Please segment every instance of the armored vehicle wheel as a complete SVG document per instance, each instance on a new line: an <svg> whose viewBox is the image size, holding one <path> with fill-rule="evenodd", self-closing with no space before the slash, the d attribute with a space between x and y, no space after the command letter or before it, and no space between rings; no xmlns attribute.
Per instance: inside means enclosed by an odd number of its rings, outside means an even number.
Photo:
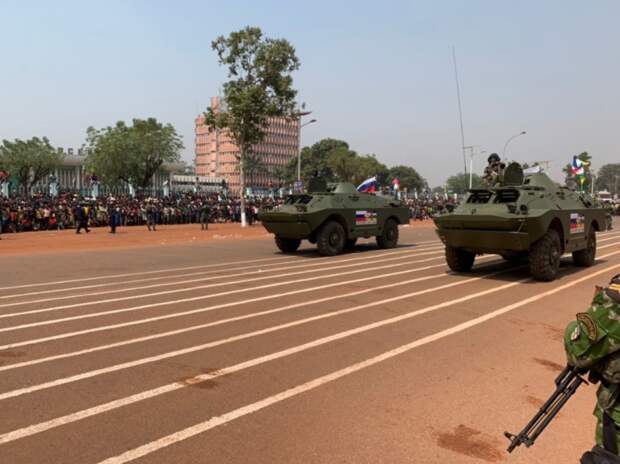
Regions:
<svg viewBox="0 0 620 464"><path fill-rule="evenodd" d="M328 221L322 226L317 235L317 244L318 250L321 255L332 256L339 254L343 251L345 244L345 232L342 226L337 221Z"/></svg>
<svg viewBox="0 0 620 464"><path fill-rule="evenodd" d="M573 263L577 266L584 267L588 267L594 264L596 253L596 236L594 228L591 227L588 236L587 243L587 247L584 249L576 251L572 253Z"/></svg>
<svg viewBox="0 0 620 464"><path fill-rule="evenodd" d="M345 243L344 249L347 250L353 250L357 242L357 238L352 238L354 239L347 239Z"/></svg>
<svg viewBox="0 0 620 464"><path fill-rule="evenodd" d="M560 259L562 254L561 247L560 238L558 234L554 229L550 229L544 236L532 245L529 254L529 267L531 275L537 280L546 281L551 281L555 279L558 273L560 265Z"/></svg>
<svg viewBox="0 0 620 464"><path fill-rule="evenodd" d="M276 236L275 241L277 246L282 252L287 253L291 253L296 251L299 247L302 241L298 239L293 239Z"/></svg>
<svg viewBox="0 0 620 464"><path fill-rule="evenodd" d="M386 249L393 248L397 245L399 237L398 224L393 219L389 219L384 223L383 234L376 237L377 245L378 243L379 248Z"/></svg>
<svg viewBox="0 0 620 464"><path fill-rule="evenodd" d="M470 271L473 265L475 258L475 254L471 252L456 247L446 246L445 254L447 263L451 270L458 272L466 272Z"/></svg>

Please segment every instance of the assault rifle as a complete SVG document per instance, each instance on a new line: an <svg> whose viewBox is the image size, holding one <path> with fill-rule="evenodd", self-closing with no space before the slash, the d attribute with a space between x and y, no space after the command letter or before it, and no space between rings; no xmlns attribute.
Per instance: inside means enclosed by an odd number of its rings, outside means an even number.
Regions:
<svg viewBox="0 0 620 464"><path fill-rule="evenodd" d="M555 380L556 389L523 430L516 435L506 432L503 434L510 440L510 444L507 450L510 454L518 445L525 444L526 448L534 445L535 441L559 412L564 405L576 391L582 383L587 383L581 374L578 368L567 365Z"/></svg>

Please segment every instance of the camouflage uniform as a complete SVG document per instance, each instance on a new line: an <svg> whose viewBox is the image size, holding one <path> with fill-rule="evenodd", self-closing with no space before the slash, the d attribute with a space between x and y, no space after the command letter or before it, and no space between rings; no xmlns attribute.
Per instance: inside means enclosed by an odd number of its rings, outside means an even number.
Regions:
<svg viewBox="0 0 620 464"><path fill-rule="evenodd" d="M488 187L494 187L500 182L501 172L503 170L504 164L499 161L493 161L485 168L484 173L482 179L483 183Z"/></svg>
<svg viewBox="0 0 620 464"><path fill-rule="evenodd" d="M597 451L585 453L581 463L591 463L606 462L603 458L598 458L596 453L604 453L601 447L617 456L620 448L620 300L620 275L617 275L606 289L598 287L591 305L586 312L577 314L576 320L571 322L567 327L564 336L564 344L569 364L590 372L590 381L601 382L597 391L597 402L594 413L597 419L596 434Z"/></svg>

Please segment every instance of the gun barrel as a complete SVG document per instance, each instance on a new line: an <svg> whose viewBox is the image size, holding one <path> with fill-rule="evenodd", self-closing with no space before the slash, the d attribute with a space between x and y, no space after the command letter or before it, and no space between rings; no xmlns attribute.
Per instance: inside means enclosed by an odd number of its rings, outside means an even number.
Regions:
<svg viewBox="0 0 620 464"><path fill-rule="evenodd" d="M585 380L579 374L578 369L567 366L555 380L557 386L555 390L535 415L528 423L521 432L516 435L506 432L504 434L511 442L507 450L510 454L517 446L524 444L528 447L532 446L537 438L557 415L565 404Z"/></svg>

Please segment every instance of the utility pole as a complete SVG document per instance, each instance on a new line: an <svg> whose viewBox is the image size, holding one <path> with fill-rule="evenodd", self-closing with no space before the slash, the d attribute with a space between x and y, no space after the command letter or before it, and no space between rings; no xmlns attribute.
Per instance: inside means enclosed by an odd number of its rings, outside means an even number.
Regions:
<svg viewBox="0 0 620 464"><path fill-rule="evenodd" d="M460 88L456 57L455 48L453 45L452 50L453 60L455 77L456 87L458 106L459 118L461 137L461 144L462 152L464 167L464 173L467 174L466 149L465 145L464 128L463 123L462 108Z"/></svg>

